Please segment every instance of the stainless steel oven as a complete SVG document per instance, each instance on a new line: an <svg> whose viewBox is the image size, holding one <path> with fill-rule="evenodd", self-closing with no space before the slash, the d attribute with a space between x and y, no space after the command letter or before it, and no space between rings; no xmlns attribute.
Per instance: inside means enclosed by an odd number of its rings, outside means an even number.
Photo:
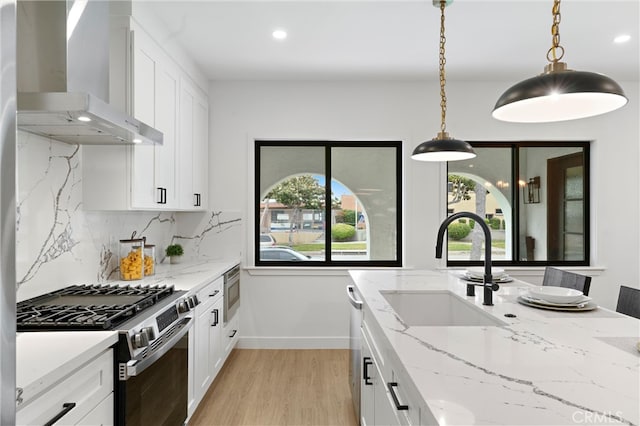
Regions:
<svg viewBox="0 0 640 426"><path fill-rule="evenodd" d="M180 312L180 305L186 302L181 301L164 309L157 314L149 316L147 320L134 326L126 332L121 332L118 347L118 384L116 404L116 424L131 426L161 425L172 426L183 425L187 418L188 390L188 366L189 336L194 320Z"/></svg>
<svg viewBox="0 0 640 426"><path fill-rule="evenodd" d="M240 266L236 265L224 274L224 309L223 321L225 325L236 313L240 305Z"/></svg>

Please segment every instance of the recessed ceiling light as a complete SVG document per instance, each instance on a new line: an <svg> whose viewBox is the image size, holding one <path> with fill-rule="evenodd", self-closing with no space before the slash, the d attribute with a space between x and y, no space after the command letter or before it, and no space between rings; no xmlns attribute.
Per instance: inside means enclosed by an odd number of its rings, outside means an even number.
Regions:
<svg viewBox="0 0 640 426"><path fill-rule="evenodd" d="M274 39L279 40L283 40L287 38L287 33L285 30L279 29L274 31L273 31L272 35Z"/></svg>
<svg viewBox="0 0 640 426"><path fill-rule="evenodd" d="M627 34L622 34L624 35L620 35L614 38L614 42L619 44L622 43L628 42L631 38L631 36Z"/></svg>
<svg viewBox="0 0 640 426"><path fill-rule="evenodd" d="M86 122L90 122L91 120L92 119L86 116L79 116L76 118L80 121Z"/></svg>

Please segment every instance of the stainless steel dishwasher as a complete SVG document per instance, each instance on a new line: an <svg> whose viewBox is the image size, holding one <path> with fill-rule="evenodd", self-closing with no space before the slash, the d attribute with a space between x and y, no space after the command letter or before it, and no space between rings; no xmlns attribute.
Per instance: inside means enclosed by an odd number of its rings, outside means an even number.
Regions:
<svg viewBox="0 0 640 426"><path fill-rule="evenodd" d="M361 297L356 288L352 285L347 285L347 292L348 298L351 305L350 314L350 355L349 376L352 398L357 419L360 420L360 392L361 370L361 340L362 310L363 304Z"/></svg>

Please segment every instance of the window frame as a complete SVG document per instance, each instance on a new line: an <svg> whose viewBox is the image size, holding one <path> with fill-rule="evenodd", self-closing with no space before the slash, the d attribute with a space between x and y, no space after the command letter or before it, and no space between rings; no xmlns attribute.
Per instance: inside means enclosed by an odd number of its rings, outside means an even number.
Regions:
<svg viewBox="0 0 640 426"><path fill-rule="evenodd" d="M269 140L255 139L254 144L254 192L253 196L254 210L254 266L259 267L293 267L297 268L336 267L395 267L403 267L403 193L402 180L403 172L402 141L397 140L389 141L341 141L319 140ZM260 246L259 242L260 234L260 177L261 147L324 147L325 196L324 211L325 218L331 218L331 192L330 187L332 179L331 168L331 148L395 148L395 154L396 180L395 184L396 198L396 260L331 260L331 250L325 250L326 256L325 260L316 260L307 262L276 261L272 260L266 261L260 259ZM331 232L325 232L325 247L331 247Z"/></svg>
<svg viewBox="0 0 640 426"><path fill-rule="evenodd" d="M514 248L511 260L492 260L492 265L507 267L535 267L558 266L562 267L579 266L591 266L591 220L590 215L591 195L590 188L591 184L590 157L590 149L591 141L516 141L502 142L468 141L471 146L477 148L511 148L511 183L511 193L513 202L511 207L512 229L511 241ZM520 163L520 148L564 148L582 148L584 157L584 200L583 209L584 231L584 260L544 260L524 261L520 260L521 247L518 240L520 232L519 210L522 195L519 185L514 184L519 181ZM447 248L447 256L446 263L447 267L456 267L479 266L485 265L483 260L449 260ZM445 194L445 208L448 208L447 201L448 190ZM449 163L447 163L446 174L448 183Z"/></svg>

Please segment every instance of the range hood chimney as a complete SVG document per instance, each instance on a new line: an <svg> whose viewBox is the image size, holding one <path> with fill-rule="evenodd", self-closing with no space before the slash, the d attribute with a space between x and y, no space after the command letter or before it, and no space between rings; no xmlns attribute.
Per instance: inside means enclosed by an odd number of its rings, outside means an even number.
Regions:
<svg viewBox="0 0 640 426"><path fill-rule="evenodd" d="M97 0L46 0L42 1L18 0L17 5L17 120L19 129L67 143L100 145L153 144L162 144L163 136L161 132L141 122L109 104L109 1Z"/></svg>

